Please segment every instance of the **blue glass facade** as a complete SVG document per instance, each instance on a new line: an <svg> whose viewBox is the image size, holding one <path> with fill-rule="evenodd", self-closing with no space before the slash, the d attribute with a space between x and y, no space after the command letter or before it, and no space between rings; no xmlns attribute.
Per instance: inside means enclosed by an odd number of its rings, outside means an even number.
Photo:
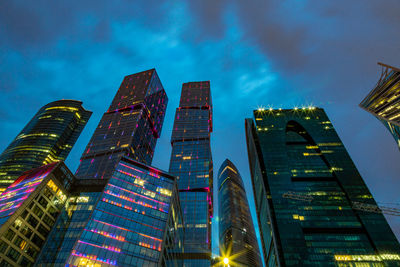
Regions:
<svg viewBox="0 0 400 267"><path fill-rule="evenodd" d="M305 108L288 110L254 110L255 123L250 119L246 119L246 132L250 167L260 230L266 266L400 266L399 244L368 189L353 163L324 110L317 108ZM375 206L377 213L359 209L359 203Z"/></svg>
<svg viewBox="0 0 400 267"><path fill-rule="evenodd" d="M172 253L183 252L183 230L177 226L182 223L175 178L166 173L124 157L122 158L96 204L88 222L81 233L68 260L68 266L85 266L90 265L97 266L177 266Z"/></svg>
<svg viewBox="0 0 400 267"><path fill-rule="evenodd" d="M96 204L102 192L73 192L67 202L54 224L48 238L35 263L35 266L54 266L63 267L71 253L74 245L78 239L86 224L93 210L94 205Z"/></svg>
<svg viewBox="0 0 400 267"><path fill-rule="evenodd" d="M210 84L207 80L203 82L191 82L183 84L182 89L180 104L176 111L175 118L171 140L172 150L169 172L177 177L177 180L185 230L185 253L179 256L186 266L210 266L211 244L211 219L213 215L213 208L212 189L213 179L212 160L210 144L210 135L212 131L212 108Z"/></svg>

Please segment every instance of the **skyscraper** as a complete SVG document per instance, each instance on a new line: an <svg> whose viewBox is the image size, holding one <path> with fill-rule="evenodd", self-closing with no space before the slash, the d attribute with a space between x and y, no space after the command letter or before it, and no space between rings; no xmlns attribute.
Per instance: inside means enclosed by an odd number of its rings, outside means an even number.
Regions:
<svg viewBox="0 0 400 267"><path fill-rule="evenodd" d="M223 257L229 259L229 265L233 267L236 266L252 266L256 267L262 265L253 223L245 190L242 179L238 170L230 160L226 159L222 164L218 173L218 187L219 233L219 241L220 251Z"/></svg>
<svg viewBox="0 0 400 267"><path fill-rule="evenodd" d="M210 135L212 131L212 106L209 81L183 83L180 104L176 111L175 118L171 140L172 150L169 172L177 177L180 200L185 226L185 240L184 247L185 253L178 256L184 261L185 266L205 266L210 265L211 247L211 221L213 214L212 183L213 185L213 169L210 142Z"/></svg>
<svg viewBox="0 0 400 267"><path fill-rule="evenodd" d="M126 76L121 85L109 108L104 114L81 158L81 163L75 175L79 179L109 179L118 163L123 154L146 164L151 164L157 139L159 138L165 114L168 99L155 69L145 71Z"/></svg>
<svg viewBox="0 0 400 267"><path fill-rule="evenodd" d="M176 181L174 177L162 171L132 160L127 157L122 157L116 169L107 184L87 223L75 244L67 262L68 266L176 266L173 253L183 252L183 230L177 226L182 223L182 215L180 209Z"/></svg>
<svg viewBox="0 0 400 267"><path fill-rule="evenodd" d="M73 100L59 100L48 104L42 107L0 156L0 192L3 191L21 175L25 171L53 162L61 160L65 160L90 117L92 112L85 110L82 106L82 102Z"/></svg>
<svg viewBox="0 0 400 267"><path fill-rule="evenodd" d="M148 71L126 76L109 109L103 116L82 157L77 173L77 179L71 190L71 195L64 209L59 216L36 262L36 266L89 266L177 266L173 253L183 252L183 238L182 219L175 177L150 166L156 142L161 130L167 103L167 96L154 69Z"/></svg>
<svg viewBox="0 0 400 267"><path fill-rule="evenodd" d="M32 266L36 259L48 235L51 230L55 220L63 208L68 196L68 192L74 179L73 175L62 162L55 162L26 172L13 183L6 190L0 197L0 266Z"/></svg>
<svg viewBox="0 0 400 267"><path fill-rule="evenodd" d="M258 110L254 111L255 125L252 119L246 119L246 134L248 153L260 233L266 266L400 266L400 246L389 226L338 136L332 124L323 109L310 107L300 109Z"/></svg>
<svg viewBox="0 0 400 267"><path fill-rule="evenodd" d="M400 148L400 81L400 69L380 63L377 63L382 66L382 71L380 79L375 87L365 98L360 104L359 106L372 114L386 126L395 139L397 144Z"/></svg>

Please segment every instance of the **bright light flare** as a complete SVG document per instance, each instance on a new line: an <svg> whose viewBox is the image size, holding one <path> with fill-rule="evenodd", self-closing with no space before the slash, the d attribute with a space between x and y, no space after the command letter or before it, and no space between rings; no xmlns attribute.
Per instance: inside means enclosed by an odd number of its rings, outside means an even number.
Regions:
<svg viewBox="0 0 400 267"><path fill-rule="evenodd" d="M224 264L227 265L229 264L229 260L226 256L223 260Z"/></svg>

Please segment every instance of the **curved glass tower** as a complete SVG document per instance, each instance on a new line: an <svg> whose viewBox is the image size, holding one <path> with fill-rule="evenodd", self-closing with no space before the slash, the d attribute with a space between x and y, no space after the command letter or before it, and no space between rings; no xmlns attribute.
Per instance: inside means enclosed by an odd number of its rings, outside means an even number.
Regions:
<svg viewBox="0 0 400 267"><path fill-rule="evenodd" d="M252 119L246 119L246 134L251 175L262 244L266 266L400 266L400 246L382 213L351 159L329 119L323 109L310 107L300 109L258 110L254 111L255 124Z"/></svg>
<svg viewBox="0 0 400 267"><path fill-rule="evenodd" d="M400 149L400 114L399 110L400 106L400 69L381 63L377 63L382 66L382 71L381 76L375 87L365 98L360 104L359 106L373 115L382 122L391 133Z"/></svg>
<svg viewBox="0 0 400 267"><path fill-rule="evenodd" d="M219 245L222 256L229 258L229 262L230 266L262 266L261 260L256 237L254 227L251 216L245 190L242 179L237 169L229 159L226 159L220 167L218 175L218 190L219 224Z"/></svg>
<svg viewBox="0 0 400 267"><path fill-rule="evenodd" d="M3 191L21 175L25 171L45 165L56 161L65 160L90 117L92 112L85 110L82 106L82 102L74 100L59 100L48 104L42 107L0 156L0 191Z"/></svg>

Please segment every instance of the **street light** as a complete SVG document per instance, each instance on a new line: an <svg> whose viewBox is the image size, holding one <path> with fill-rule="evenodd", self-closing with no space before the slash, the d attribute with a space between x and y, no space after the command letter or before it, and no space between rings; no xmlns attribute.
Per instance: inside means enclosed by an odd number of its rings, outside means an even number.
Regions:
<svg viewBox="0 0 400 267"><path fill-rule="evenodd" d="M227 265L229 264L229 260L226 256L223 260L224 264Z"/></svg>

